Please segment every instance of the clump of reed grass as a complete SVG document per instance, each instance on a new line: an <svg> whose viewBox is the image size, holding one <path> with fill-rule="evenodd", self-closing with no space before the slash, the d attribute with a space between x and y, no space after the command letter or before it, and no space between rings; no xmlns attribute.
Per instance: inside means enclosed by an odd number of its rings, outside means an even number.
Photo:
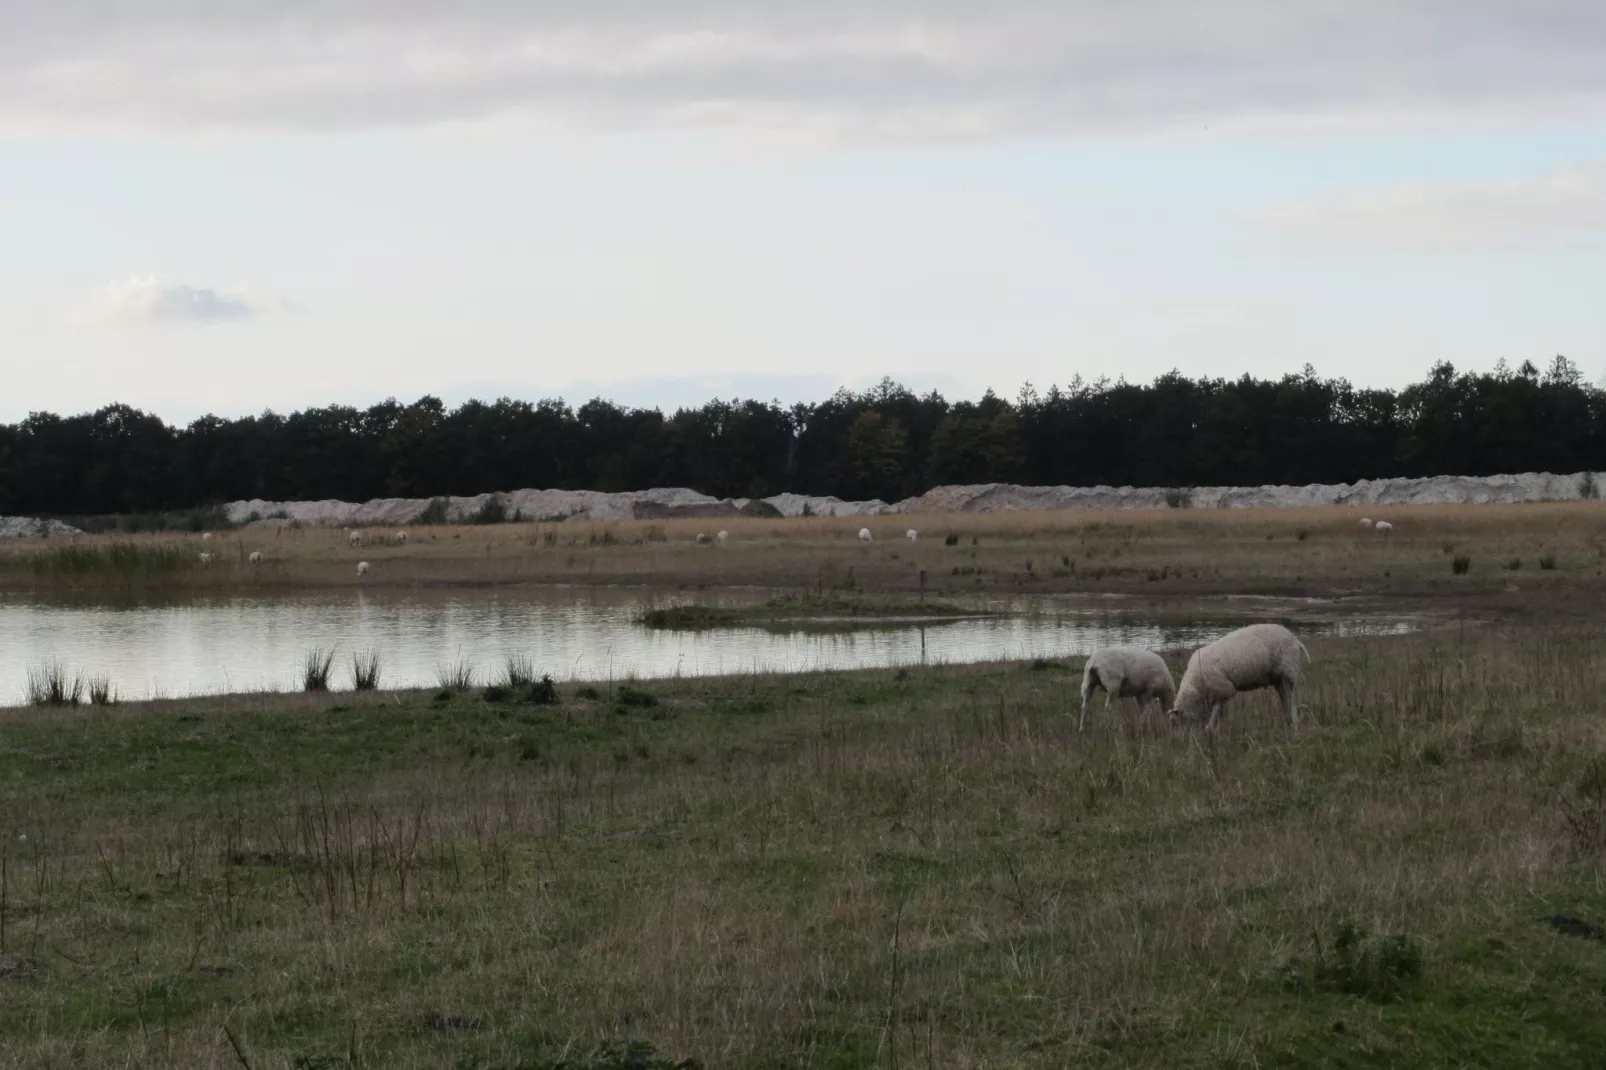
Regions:
<svg viewBox="0 0 1606 1070"><path fill-rule="evenodd" d="M472 664L463 658L455 662L443 664L437 668L437 681L442 691L458 692L472 690L475 686L477 674Z"/></svg>
<svg viewBox="0 0 1606 1070"><path fill-rule="evenodd" d="M81 704L85 686L81 674L70 674L60 662L52 662L28 670L26 685L29 705L43 707L75 707Z"/></svg>
<svg viewBox="0 0 1606 1070"><path fill-rule="evenodd" d="M109 677L101 675L90 678L87 682L87 690L90 703L95 706L111 706L116 705L118 700L116 690Z"/></svg>
<svg viewBox="0 0 1606 1070"><path fill-rule="evenodd" d="M198 567L199 558L187 548L174 544L145 544L130 542L115 542L104 546L65 545L36 552L27 556L28 568L35 576L46 577L164 574L187 571Z"/></svg>
<svg viewBox="0 0 1606 1070"><path fill-rule="evenodd" d="M1452 560L1452 571L1454 575L1465 575L1469 572L1471 563L1471 556L1463 554L1455 556Z"/></svg>
<svg viewBox="0 0 1606 1070"><path fill-rule="evenodd" d="M523 655L510 655L505 662L504 672L501 683L508 690L516 691L530 686L535 680L535 669L530 659Z"/></svg>
<svg viewBox="0 0 1606 1070"><path fill-rule="evenodd" d="M302 674L303 688L304 692L327 692L336 651L330 649L314 648L305 655Z"/></svg>
<svg viewBox="0 0 1606 1070"><path fill-rule="evenodd" d="M353 653L352 662L353 688L357 691L370 691L377 690L381 674L381 658L376 649Z"/></svg>

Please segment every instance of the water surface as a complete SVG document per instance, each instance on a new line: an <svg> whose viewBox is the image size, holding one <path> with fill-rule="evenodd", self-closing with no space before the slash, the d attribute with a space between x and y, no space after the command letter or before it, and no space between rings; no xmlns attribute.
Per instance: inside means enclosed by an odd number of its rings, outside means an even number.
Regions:
<svg viewBox="0 0 1606 1070"><path fill-rule="evenodd" d="M496 590L318 592L284 596L197 597L178 601L99 603L0 597L0 705L23 701L29 668L57 661L70 672L109 676L124 699L297 688L304 655L315 646L338 650L334 687L350 687L350 654L372 648L383 657L383 687L434 686L442 665L466 659L485 677L499 673L509 656L522 656L560 680L846 669L927 663L1076 656L1118 642L1170 650L1200 644L1245 621L1224 611L1207 618L1163 619L1152 611L1093 600L996 599L974 605L1020 615L925 624L886 623L849 631L779 633L750 626L686 632L648 630L634 622L643 609L677 599L644 590L546 587ZM1411 630L1411 621L1381 617L1300 620L1295 630L1308 635L1390 634ZM766 597L756 592L698 596L701 601L741 601ZM1257 616L1278 619L1270 608Z"/></svg>

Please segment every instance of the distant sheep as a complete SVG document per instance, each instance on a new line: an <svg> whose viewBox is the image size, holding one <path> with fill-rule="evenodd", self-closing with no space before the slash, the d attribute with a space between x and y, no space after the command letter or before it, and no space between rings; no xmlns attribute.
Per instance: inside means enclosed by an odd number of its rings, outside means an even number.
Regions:
<svg viewBox="0 0 1606 1070"><path fill-rule="evenodd" d="M1238 629L1195 651L1186 666L1171 716L1191 721L1207 716L1206 731L1214 731L1223 707L1238 693L1272 687L1277 691L1288 726L1298 727L1296 694L1302 661L1309 661L1308 649L1287 629L1278 624L1264 623Z"/></svg>
<svg viewBox="0 0 1606 1070"><path fill-rule="evenodd" d="M1372 528L1374 523L1372 519L1368 517L1362 517L1359 522L1360 527L1364 529L1368 529Z"/></svg>
<svg viewBox="0 0 1606 1070"><path fill-rule="evenodd" d="M348 545L354 547L362 545L363 541L363 535L361 531L351 529L348 533Z"/></svg>
<svg viewBox="0 0 1606 1070"><path fill-rule="evenodd" d="M248 558L249 563L253 565L260 565L264 559L264 554L260 551L253 551Z"/></svg>
<svg viewBox="0 0 1606 1070"><path fill-rule="evenodd" d="M397 531L394 536L395 543L399 545L406 545L409 540L409 534L405 531Z"/></svg>
<svg viewBox="0 0 1606 1070"><path fill-rule="evenodd" d="M1152 701L1158 701L1161 712L1170 710L1175 703L1177 693L1170 671L1162 657L1152 651L1135 647L1112 647L1099 650L1089 657L1085 665L1082 684L1082 704L1078 732L1084 729L1088 709L1095 691L1106 691L1106 712L1115 698L1137 698L1140 712Z"/></svg>
<svg viewBox="0 0 1606 1070"><path fill-rule="evenodd" d="M208 532L203 532L201 535L201 541L210 541L212 537L212 533Z"/></svg>
<svg viewBox="0 0 1606 1070"><path fill-rule="evenodd" d="M697 533L695 537L695 542L699 544L704 544L708 542L708 536L704 533Z"/></svg>
<svg viewBox="0 0 1606 1070"><path fill-rule="evenodd" d="M1385 520L1375 522L1374 529L1377 534L1386 537L1390 535L1394 528L1393 524Z"/></svg>
<svg viewBox="0 0 1606 1070"><path fill-rule="evenodd" d="M918 531L914 529L910 529L906 531L905 536L908 541L912 543L918 541L919 537Z"/></svg>
<svg viewBox="0 0 1606 1070"><path fill-rule="evenodd" d="M357 573L359 577L366 576L371 568L368 561L360 561L357 566Z"/></svg>
<svg viewBox="0 0 1606 1070"><path fill-rule="evenodd" d="M722 530L717 533L716 538L719 543L723 544L729 541L729 531Z"/></svg>
<svg viewBox="0 0 1606 1070"><path fill-rule="evenodd" d="M873 542L873 536L868 528L861 528L858 534L858 538L861 542L868 543Z"/></svg>
<svg viewBox="0 0 1606 1070"><path fill-rule="evenodd" d="M203 552L199 554L200 563L203 567L210 566L214 558L214 554L207 552Z"/></svg>

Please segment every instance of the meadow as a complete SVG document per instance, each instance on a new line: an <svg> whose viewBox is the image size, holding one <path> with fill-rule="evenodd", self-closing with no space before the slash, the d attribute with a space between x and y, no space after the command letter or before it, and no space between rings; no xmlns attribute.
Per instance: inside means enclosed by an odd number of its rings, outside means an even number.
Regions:
<svg viewBox="0 0 1606 1070"><path fill-rule="evenodd" d="M677 588L735 586L886 593L1042 593L1104 591L1168 595L1242 593L1321 595L1370 591L1439 596L1518 589L1566 593L1597 582L1606 566L1606 502L1433 507L1370 510L1397 524L1387 539L1360 529L1355 508L1024 512L859 518L738 519L411 527L405 545L376 536L354 548L340 529L274 527L220 531L204 544L198 534L102 534L66 540L9 540L0 547L0 590L50 592L131 589L272 589L317 586L486 586L529 583L650 585ZM722 528L732 536L725 545L694 541ZM870 546L856 538L861 525L876 535ZM902 538L907 527L922 532L916 544Z"/></svg>
<svg viewBox="0 0 1606 1070"><path fill-rule="evenodd" d="M0 711L0 1065L36 1067L1017 1067L1598 1067L1606 1041L1606 855L1606 651L1592 628L1519 622L1449 625L1405 639L1315 641L1299 731L1285 729L1265 695L1237 700L1219 737L1180 734L1121 705L1075 732L1077 664L1051 662L540 688L238 696L133 705Z"/></svg>

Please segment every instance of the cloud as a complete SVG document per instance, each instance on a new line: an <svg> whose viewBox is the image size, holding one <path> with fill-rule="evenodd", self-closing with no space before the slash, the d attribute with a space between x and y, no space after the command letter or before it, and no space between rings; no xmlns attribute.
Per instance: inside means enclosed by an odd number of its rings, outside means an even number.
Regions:
<svg viewBox="0 0 1606 1070"><path fill-rule="evenodd" d="M355 128L528 121L570 127L713 126L875 142L1108 132L1421 127L1425 124L1532 122L1606 115L1606 7L1595 0L1241 0L991 0L821 0L792 4L724 0L294 0L8 0L0 9L0 125L49 133L83 126Z"/></svg>
<svg viewBox="0 0 1606 1070"><path fill-rule="evenodd" d="M1533 178L1420 182L1351 192L1281 205L1266 213L1265 222L1285 236L1327 244L1461 252L1474 249L1549 248L1600 244L1606 237L1606 161L1596 161Z"/></svg>
<svg viewBox="0 0 1606 1070"><path fill-rule="evenodd" d="M221 292L215 289L170 282L154 275L145 275L116 282L102 289L94 306L95 318L112 325L129 326L211 324L246 320L260 311L243 296Z"/></svg>

